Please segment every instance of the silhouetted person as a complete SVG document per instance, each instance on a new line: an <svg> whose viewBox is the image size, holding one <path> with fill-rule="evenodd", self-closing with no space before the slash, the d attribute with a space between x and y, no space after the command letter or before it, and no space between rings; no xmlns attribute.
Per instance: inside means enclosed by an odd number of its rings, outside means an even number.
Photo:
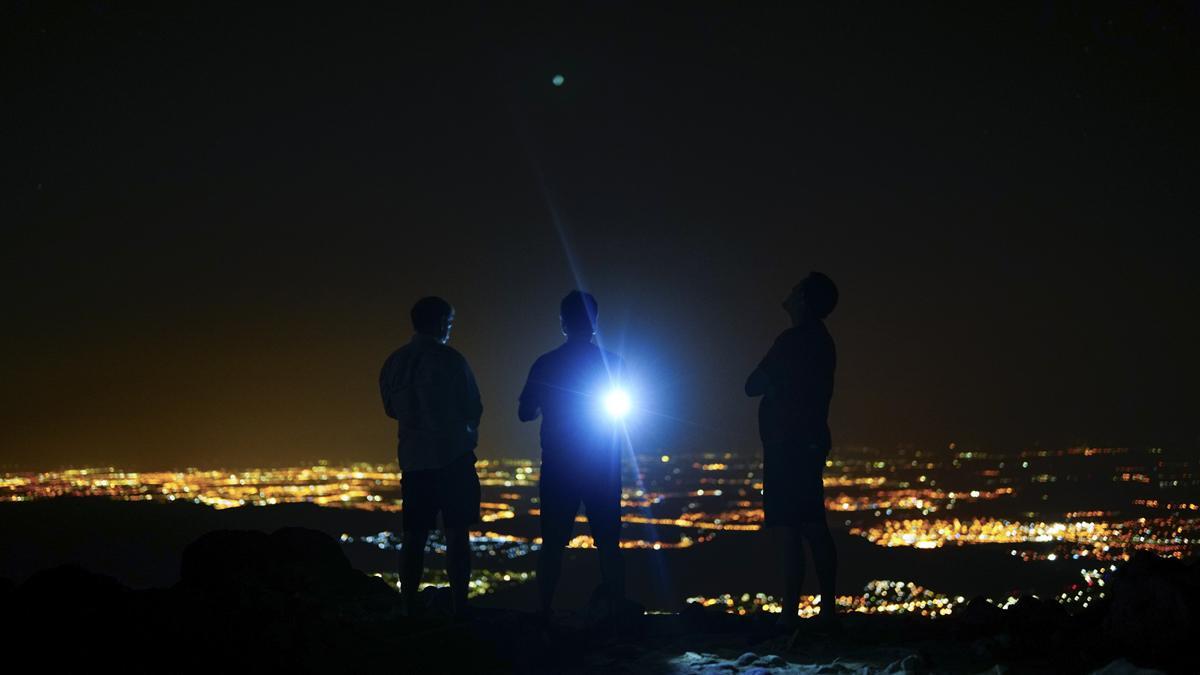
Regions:
<svg viewBox="0 0 1200 675"><path fill-rule="evenodd" d="M799 598L806 565L801 542L808 542L816 568L821 594L820 624L836 627L836 548L825 517L823 472L831 446L828 413L833 387L836 358L835 344L823 321L837 305L838 290L826 275L814 272L794 287L782 304L793 323L777 339L745 384L747 396L763 396L759 410L759 428L764 450L764 506L766 527L779 529L783 534L785 584L782 621L789 627L797 626Z"/></svg>
<svg viewBox="0 0 1200 675"><path fill-rule="evenodd" d="M560 324L567 341L558 348L539 357L533 365L519 401L519 419L530 422L542 414L540 434L542 455L539 491L543 543L537 569L542 617L548 622L552 614L552 602L561 571L563 552L569 542L579 505L583 503L591 533L599 553L603 583L611 618L624 596L624 571L619 546L621 485L620 464L620 437L618 424L606 414L603 403L606 393L621 382L621 358L594 345L598 307L592 295L573 290L560 303Z"/></svg>
<svg viewBox="0 0 1200 675"><path fill-rule="evenodd" d="M411 616L419 611L418 591L423 570L424 551L430 530L435 529L437 514L441 512L447 544L446 566L454 601L454 612L460 616L466 608L471 558L468 527L480 521L481 491L474 456L482 410L480 395L472 372L464 357L447 344L455 315L451 305L439 297L427 297L417 301L410 313L415 333L409 343L390 354L380 373L380 390L386 414L398 421L398 458L402 473L403 525L403 550L401 558L401 590L405 607Z"/></svg>

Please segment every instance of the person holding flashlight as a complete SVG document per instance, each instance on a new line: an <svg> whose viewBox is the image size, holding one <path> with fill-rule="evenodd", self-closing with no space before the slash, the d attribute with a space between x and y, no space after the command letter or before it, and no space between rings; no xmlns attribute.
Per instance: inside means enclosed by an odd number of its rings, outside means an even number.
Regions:
<svg viewBox="0 0 1200 675"><path fill-rule="evenodd" d="M549 624L554 594L561 572L563 552L570 539L578 507L582 502L600 559L603 587L609 617L615 616L624 599L624 570L619 547L621 482L620 460L621 418L631 409L628 395L621 388L623 364L619 356L601 349L593 341L597 328L598 305L592 295L576 290L568 294L560 303L560 327L566 339L563 345L539 357L532 367L519 400L519 419L527 422L542 417L540 432L542 455L539 492L542 545L537 568L541 616Z"/></svg>
<svg viewBox="0 0 1200 675"><path fill-rule="evenodd" d="M835 588L837 565L836 547L825 516L823 474L831 444L828 416L836 364L835 344L823 321L836 307L839 291L827 275L814 271L793 288L781 305L790 317L792 326L783 332L746 381L745 392L750 397L762 396L759 411L760 435L764 451L764 487L763 498L766 527L776 529L783 537L785 582L782 623L786 628L798 628L798 609L805 562L802 545L807 540L814 562L821 595L818 625L830 629L837 629Z"/></svg>

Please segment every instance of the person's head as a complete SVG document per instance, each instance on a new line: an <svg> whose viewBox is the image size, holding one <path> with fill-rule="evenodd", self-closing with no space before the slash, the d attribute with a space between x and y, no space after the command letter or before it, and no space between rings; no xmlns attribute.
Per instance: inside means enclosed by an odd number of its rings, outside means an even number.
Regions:
<svg viewBox="0 0 1200 675"><path fill-rule="evenodd" d="M575 290L564 297L560 304L560 317L562 333L569 338L580 339L590 339L595 334L597 326L598 306L594 297L590 294Z"/></svg>
<svg viewBox="0 0 1200 675"><path fill-rule="evenodd" d="M444 299L434 296L420 298L410 311L413 327L417 333L437 339L443 343L448 342L455 315L452 305Z"/></svg>
<svg viewBox="0 0 1200 675"><path fill-rule="evenodd" d="M838 301L838 291L836 286L828 276L818 272L812 272L795 286L782 305L792 319L793 323L799 323L806 319L825 319L833 310L836 306Z"/></svg>

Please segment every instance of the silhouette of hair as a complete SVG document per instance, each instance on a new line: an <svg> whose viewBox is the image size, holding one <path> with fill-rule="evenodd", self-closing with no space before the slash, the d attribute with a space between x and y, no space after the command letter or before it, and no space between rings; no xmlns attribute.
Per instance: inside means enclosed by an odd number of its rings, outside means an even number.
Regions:
<svg viewBox="0 0 1200 675"><path fill-rule="evenodd" d="M453 308L448 301L436 296L423 297L416 302L410 311L410 315L414 329L419 333L433 335L438 334L441 330L441 321L453 312Z"/></svg>
<svg viewBox="0 0 1200 675"><path fill-rule="evenodd" d="M578 290L574 290L564 297L560 304L560 315L563 326L568 334L591 332L595 331L598 312L598 304L592 295Z"/></svg>
<svg viewBox="0 0 1200 675"><path fill-rule="evenodd" d="M819 272L812 272L800 282L799 286L803 295L805 307L817 318L824 319L833 311L837 304L839 296L837 287L829 277Z"/></svg>

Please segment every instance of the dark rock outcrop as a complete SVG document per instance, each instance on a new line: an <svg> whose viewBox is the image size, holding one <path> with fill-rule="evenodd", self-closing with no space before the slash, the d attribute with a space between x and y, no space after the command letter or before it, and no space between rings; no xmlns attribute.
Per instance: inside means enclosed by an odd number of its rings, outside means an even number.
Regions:
<svg viewBox="0 0 1200 675"><path fill-rule="evenodd" d="M36 599L39 604L51 604L67 601L81 605L91 605L110 602L129 590L114 578L85 570L77 565L69 564L36 572L17 588L18 599L32 602Z"/></svg>
<svg viewBox="0 0 1200 675"><path fill-rule="evenodd" d="M380 579L368 576L352 568L337 542L319 531L292 527L280 529L271 534L254 531L218 531L205 534L186 548L182 558L180 588L199 591L215 596L258 595L273 594L322 602L362 600L373 601L383 607L394 603L396 594Z"/></svg>
<svg viewBox="0 0 1200 675"><path fill-rule="evenodd" d="M1200 567L1141 555L1107 581L1108 598L1074 617L1055 603L1027 596L1005 611L977 598L950 618L933 621L911 616L845 616L845 631L824 634L806 625L794 635L778 630L774 615L755 613L745 617L687 604L677 615L649 616L639 604L627 603L613 617L599 588L574 627L541 625L532 614L508 609L477 610L469 621L455 622L435 610L420 618L404 617L397 594L379 579L354 570L333 538L315 530L284 528L271 533L219 529L195 540L184 550L179 584L167 589L131 590L112 578L71 565L42 570L17 587L0 585L6 605L4 636L21 651L55 655L68 643L75 654L99 653L120 647L151 663L168 663L173 671L209 670L215 662L245 670L455 672L668 672L678 667L764 673L800 662L831 669L868 668L873 672L982 672L998 663L1018 671L1089 672L1116 663L1194 673L1194 642L1200 610ZM428 589L432 609L449 600L444 589Z"/></svg>
<svg viewBox="0 0 1200 675"><path fill-rule="evenodd" d="M152 662L161 659L178 671L206 670L212 662L227 663L239 669L296 670L303 672L402 668L414 673L437 669L449 657L468 670L502 667L507 662L494 641L471 634L470 629L436 617L418 620L401 615L399 597L383 581L353 569L332 537L313 530L286 527L271 534L251 531L213 531L194 541L184 552L180 583L169 589L133 591L108 578L71 565L35 573L12 593L25 611L4 630L14 643L49 653L65 642L77 653L125 648ZM190 663L179 656L202 652L206 658Z"/></svg>
<svg viewBox="0 0 1200 675"><path fill-rule="evenodd" d="M963 631L970 634L984 634L995 631L997 627L1001 625L1004 619L1003 610L997 607L982 596L978 596L970 600L965 607L954 612L954 620Z"/></svg>
<svg viewBox="0 0 1200 675"><path fill-rule="evenodd" d="M1194 561L1189 564L1140 552L1112 576L1102 623L1103 636L1118 653L1151 663L1169 665L1187 659L1195 667L1200 661L1195 655L1198 647L1197 638L1200 634L1200 563Z"/></svg>

